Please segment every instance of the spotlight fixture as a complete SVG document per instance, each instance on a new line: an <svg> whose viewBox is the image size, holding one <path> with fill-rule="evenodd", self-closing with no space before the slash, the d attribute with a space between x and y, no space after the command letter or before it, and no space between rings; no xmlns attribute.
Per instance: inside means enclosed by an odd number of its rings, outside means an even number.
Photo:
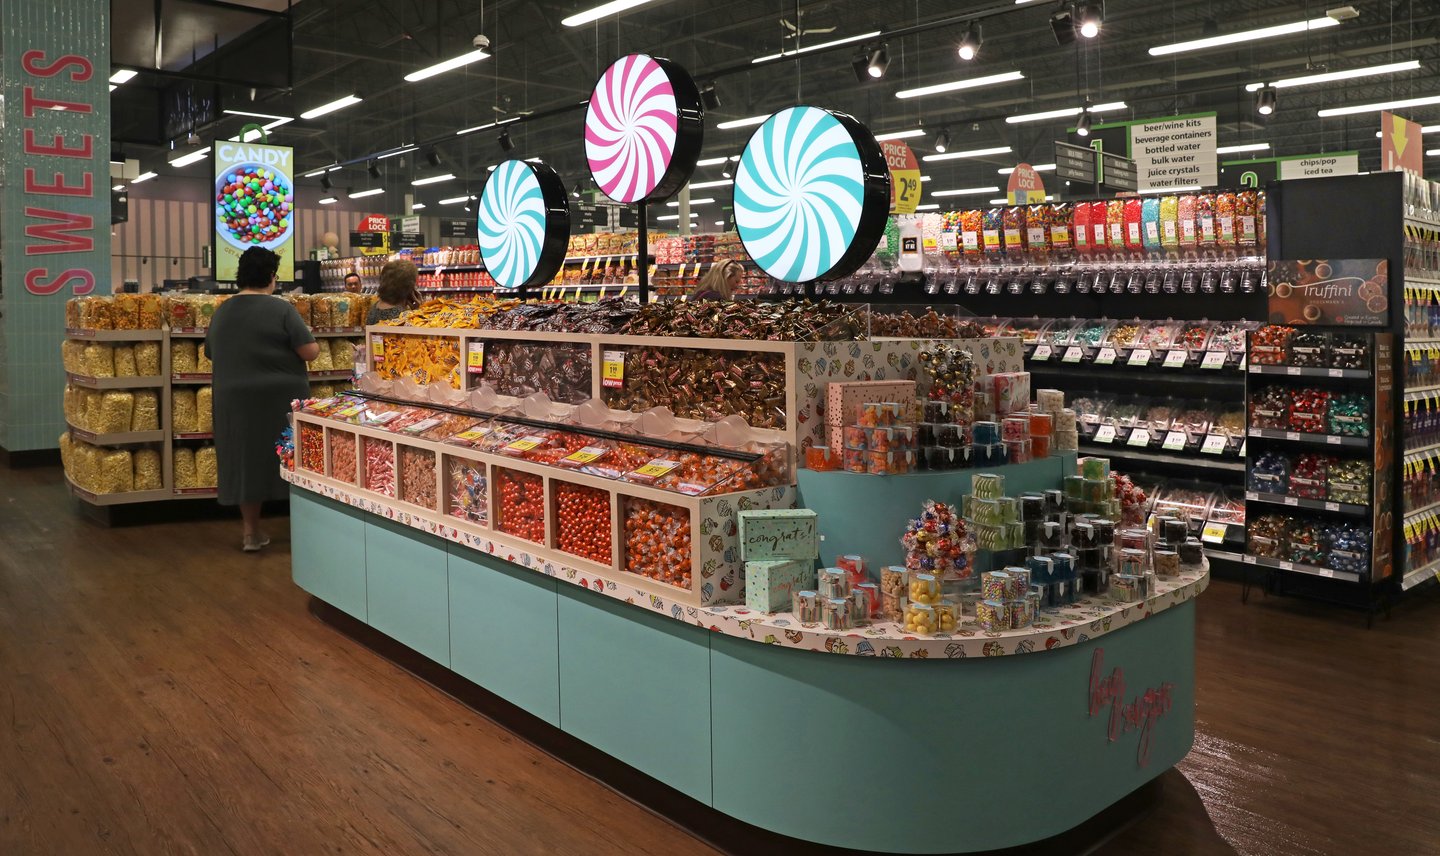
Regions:
<svg viewBox="0 0 1440 856"><path fill-rule="evenodd" d="M733 174L731 168L728 163L722 167L722 177L726 179L733 179Z"/></svg>
<svg viewBox="0 0 1440 856"><path fill-rule="evenodd" d="M1103 2L1096 2L1092 3L1077 3L1074 7L1073 19L1080 35L1087 39L1093 39L1099 34L1103 20Z"/></svg>
<svg viewBox="0 0 1440 856"><path fill-rule="evenodd" d="M888 48L883 44L870 51L867 64L867 73L870 78L875 80L882 79L889 65Z"/></svg>
<svg viewBox="0 0 1440 856"><path fill-rule="evenodd" d="M1270 85L1266 85L1259 91L1256 101L1256 110L1262 116L1269 116L1273 114L1278 105L1278 97L1276 89Z"/></svg>
<svg viewBox="0 0 1440 856"><path fill-rule="evenodd" d="M514 144L509 134L508 129L506 129L497 137L497 141L503 151L508 152L514 150Z"/></svg>
<svg viewBox="0 0 1440 856"><path fill-rule="evenodd" d="M371 178L378 179L381 177L381 172L376 159L370 159L367 164L367 173Z"/></svg>
<svg viewBox="0 0 1440 856"><path fill-rule="evenodd" d="M869 81L867 66L868 66L868 56L864 51L853 55L851 65L857 81L862 84Z"/></svg>
<svg viewBox="0 0 1440 856"><path fill-rule="evenodd" d="M436 147L431 147L427 152L425 156L426 162L433 167L439 167L442 163L442 158Z"/></svg>
<svg viewBox="0 0 1440 856"><path fill-rule="evenodd" d="M1091 134L1092 120L1092 115L1087 107L1081 114L1077 120L1076 129L1076 135L1083 137L1087 137Z"/></svg>
<svg viewBox="0 0 1440 856"><path fill-rule="evenodd" d="M322 175L320 179L320 183L324 191L328 192L333 189L333 183L328 175Z"/></svg>
<svg viewBox="0 0 1440 856"><path fill-rule="evenodd" d="M582 189L581 185L577 182L573 187L571 193L572 197L578 199L581 197Z"/></svg>
<svg viewBox="0 0 1440 856"><path fill-rule="evenodd" d="M705 86L701 91L702 102L707 110L714 110L718 109L723 105L716 88L716 84L712 81Z"/></svg>
<svg viewBox="0 0 1440 856"><path fill-rule="evenodd" d="M962 36L958 48L958 55L961 60L969 61L975 59L982 44L982 36L979 22L972 22Z"/></svg>
<svg viewBox="0 0 1440 856"><path fill-rule="evenodd" d="M947 150L950 140L950 134L948 129L943 129L936 135L933 146L934 150L938 153L943 153Z"/></svg>

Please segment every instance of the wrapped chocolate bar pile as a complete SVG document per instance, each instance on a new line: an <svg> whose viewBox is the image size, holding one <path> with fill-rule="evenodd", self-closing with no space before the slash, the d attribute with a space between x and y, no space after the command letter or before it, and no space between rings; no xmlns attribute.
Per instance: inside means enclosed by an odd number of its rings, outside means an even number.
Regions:
<svg viewBox="0 0 1440 856"><path fill-rule="evenodd" d="M858 339L864 334L865 317L852 307L827 301L813 302L809 301L726 303L708 302L687 302L651 303L640 308L622 331L629 335L668 336L786 341L829 341Z"/></svg>
<svg viewBox="0 0 1440 856"><path fill-rule="evenodd" d="M579 404L591 398L592 370L591 350L589 346L501 340L487 343L483 380L503 395L523 397L542 391L553 401L570 404Z"/></svg>
<svg viewBox="0 0 1440 856"><path fill-rule="evenodd" d="M972 318L966 318L950 315L942 316L930 307L924 314L916 316L905 310L893 315L873 310L869 316L870 337L875 338L923 338L946 339L971 339L984 337L982 327Z"/></svg>
<svg viewBox="0 0 1440 856"><path fill-rule="evenodd" d="M604 387L603 400L608 407L622 410L641 411L658 406L668 406L677 417L716 420L738 413L753 428L785 429L786 425L783 355L778 353L750 353L738 351L677 349L654 347L624 348L623 378L621 387Z"/></svg>

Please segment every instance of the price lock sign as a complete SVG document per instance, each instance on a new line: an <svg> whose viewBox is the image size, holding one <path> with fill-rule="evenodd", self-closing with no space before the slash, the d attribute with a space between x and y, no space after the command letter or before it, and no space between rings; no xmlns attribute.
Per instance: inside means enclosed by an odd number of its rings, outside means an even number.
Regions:
<svg viewBox="0 0 1440 856"><path fill-rule="evenodd" d="M901 141L888 140L879 142L891 175L891 189L890 214L913 214L917 209L921 196L921 175L918 161L909 146Z"/></svg>
<svg viewBox="0 0 1440 856"><path fill-rule="evenodd" d="M602 352L602 386L609 388L619 388L623 386L624 380L624 370L625 352L617 350L607 350Z"/></svg>

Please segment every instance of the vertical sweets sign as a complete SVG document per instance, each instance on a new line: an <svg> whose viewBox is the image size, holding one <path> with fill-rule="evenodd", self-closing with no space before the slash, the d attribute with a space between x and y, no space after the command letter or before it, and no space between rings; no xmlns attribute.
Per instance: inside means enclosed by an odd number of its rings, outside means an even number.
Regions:
<svg viewBox="0 0 1440 856"><path fill-rule="evenodd" d="M235 282L239 256L253 245L269 249L280 255L279 281L294 281L294 218L293 149L287 147L225 141L214 144L215 175L216 279L223 282Z"/></svg>
<svg viewBox="0 0 1440 856"><path fill-rule="evenodd" d="M0 145L0 257L4 273L4 312L0 319L0 448L12 452L53 449L64 426L61 404L64 376L57 355L63 335L66 299L74 296L109 291L110 252L108 159L109 153L109 3L101 0L0 1Z"/></svg>

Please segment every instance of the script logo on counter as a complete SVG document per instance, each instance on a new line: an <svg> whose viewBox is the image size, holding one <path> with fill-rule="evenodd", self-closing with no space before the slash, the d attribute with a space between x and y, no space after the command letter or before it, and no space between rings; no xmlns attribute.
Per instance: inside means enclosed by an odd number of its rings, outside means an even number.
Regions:
<svg viewBox="0 0 1440 856"><path fill-rule="evenodd" d="M1125 684L1123 670L1117 666L1106 676L1102 676L1104 668L1104 648L1097 648L1092 656L1087 699L1089 716L1094 717L1109 705L1107 737L1112 744L1123 734L1138 730L1140 734L1137 752L1137 764L1142 768L1148 765L1151 748L1151 739L1157 720L1171 710L1173 683L1163 682L1158 687L1148 688L1129 702L1125 701Z"/></svg>

